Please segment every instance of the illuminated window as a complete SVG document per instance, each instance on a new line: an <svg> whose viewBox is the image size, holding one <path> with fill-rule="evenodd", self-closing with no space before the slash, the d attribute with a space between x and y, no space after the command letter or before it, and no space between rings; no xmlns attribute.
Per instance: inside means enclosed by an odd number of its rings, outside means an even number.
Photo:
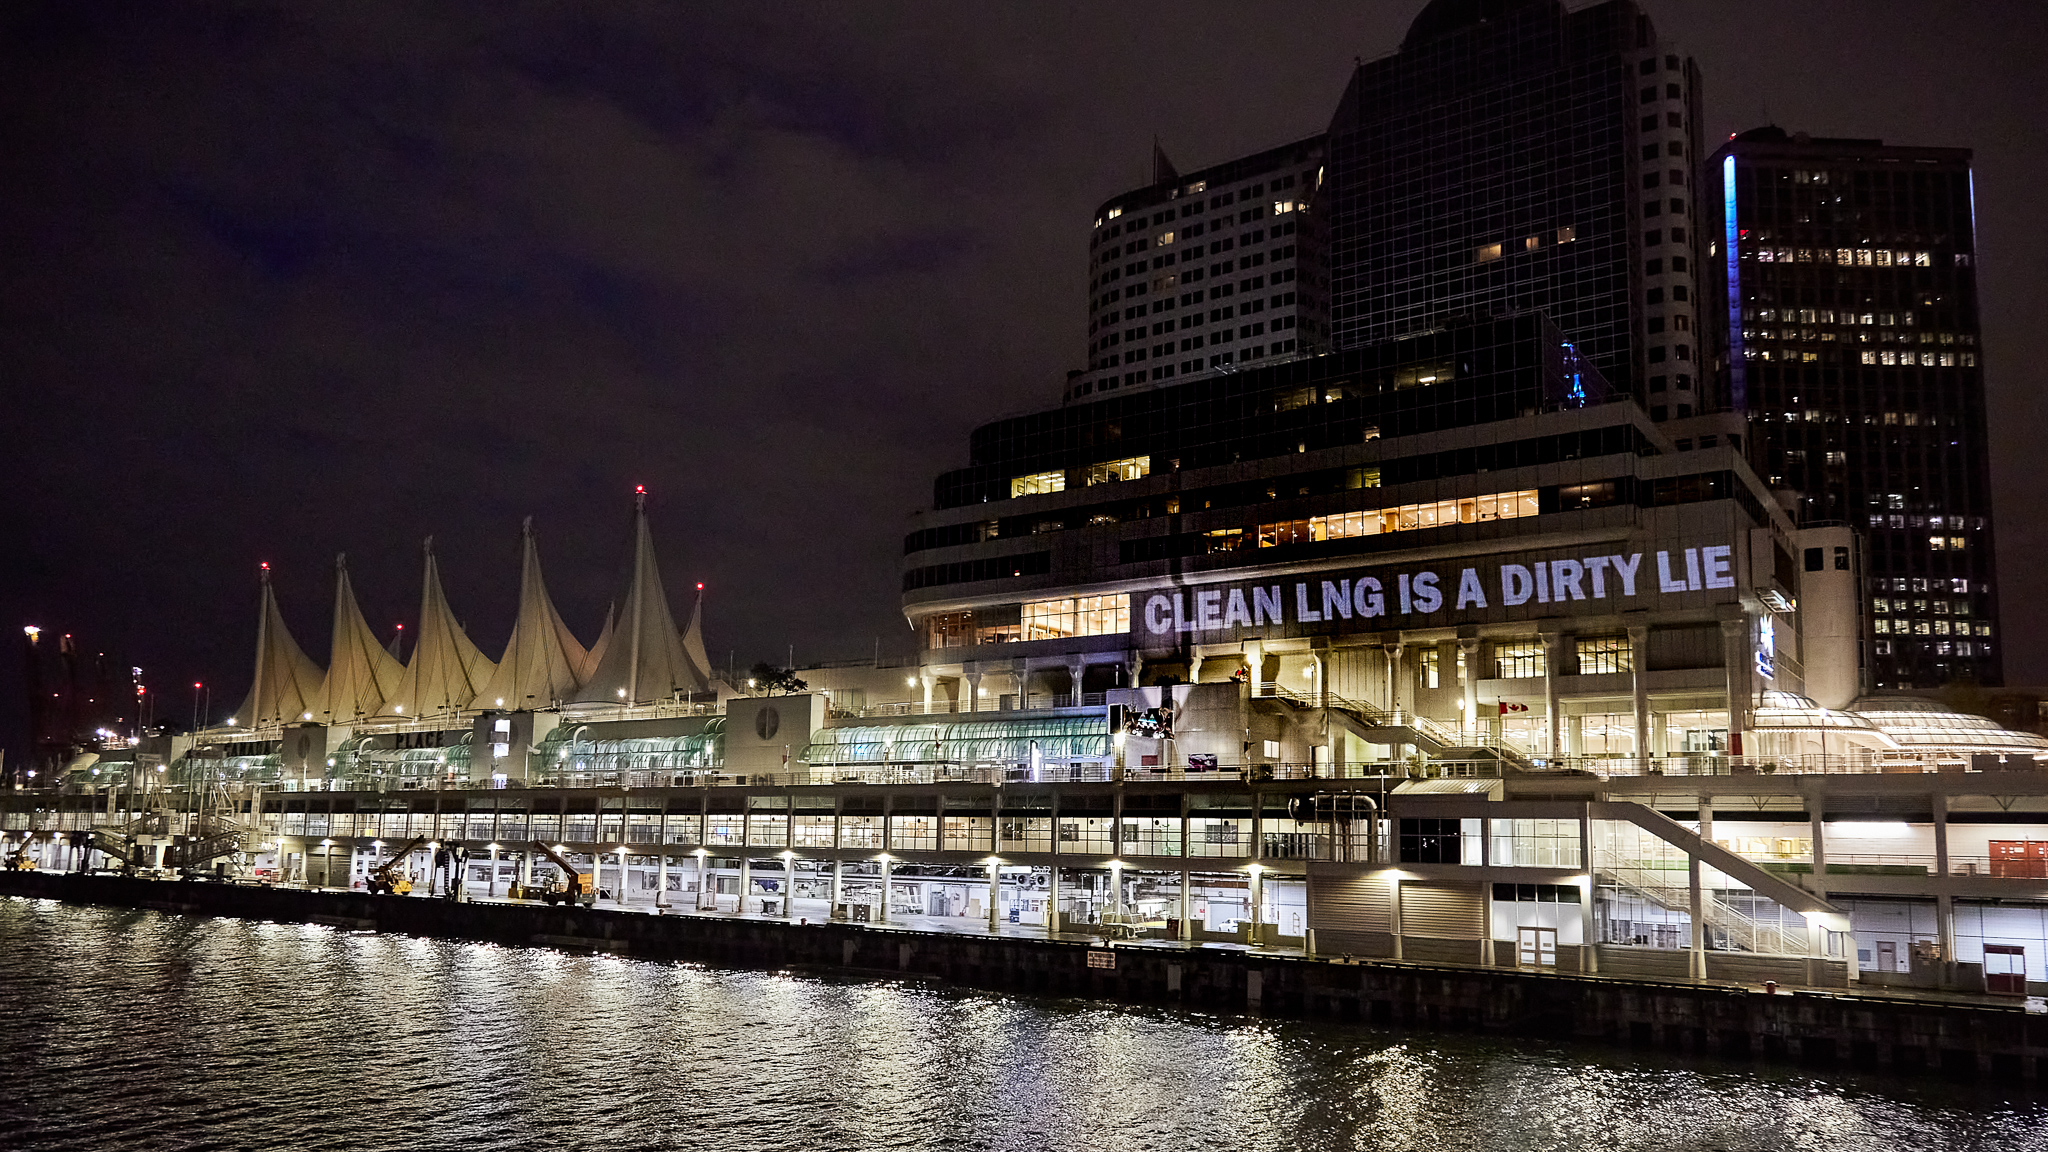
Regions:
<svg viewBox="0 0 2048 1152"><path fill-rule="evenodd" d="M1547 664L1544 645L1540 640L1500 641L1494 648L1498 677L1503 679L1544 677Z"/></svg>
<svg viewBox="0 0 2048 1152"><path fill-rule="evenodd" d="M1503 256L1503 245L1499 243L1479 246L1474 249L1474 257L1475 263L1483 263L1498 260Z"/></svg>
<svg viewBox="0 0 2048 1152"><path fill-rule="evenodd" d="M1013 498L1029 495L1053 493L1063 491L1065 487L1065 471L1050 471L1041 473L1013 478L1011 482L1011 494Z"/></svg>
<svg viewBox="0 0 2048 1152"><path fill-rule="evenodd" d="M1556 234L1557 243L1562 244L1576 240L1576 230L1575 226L1566 225L1558 228Z"/></svg>
<svg viewBox="0 0 2048 1152"><path fill-rule="evenodd" d="M1129 632L1128 597L1121 595L1099 595L1095 596L1028 602L1021 606L1022 638L1027 641L1080 636L1096 636L1120 634Z"/></svg>
<svg viewBox="0 0 2048 1152"><path fill-rule="evenodd" d="M1537 490L1522 491L1337 514L1259 525L1256 530L1258 547L1271 547L1283 544L1341 539L1465 523L1476 523L1533 516L1538 512Z"/></svg>
<svg viewBox="0 0 2048 1152"><path fill-rule="evenodd" d="M1419 651L1418 655L1420 687L1435 689L1441 687L1440 666L1440 650L1435 647L1425 647Z"/></svg>
<svg viewBox="0 0 2048 1152"><path fill-rule="evenodd" d="M1093 485L1116 481L1139 479L1150 474L1150 456L1143 456L1103 462L1089 466L1086 471L1084 484Z"/></svg>
<svg viewBox="0 0 2048 1152"><path fill-rule="evenodd" d="M1633 671L1633 650L1627 636L1582 637L1576 640L1579 673L1583 675L1598 675Z"/></svg>

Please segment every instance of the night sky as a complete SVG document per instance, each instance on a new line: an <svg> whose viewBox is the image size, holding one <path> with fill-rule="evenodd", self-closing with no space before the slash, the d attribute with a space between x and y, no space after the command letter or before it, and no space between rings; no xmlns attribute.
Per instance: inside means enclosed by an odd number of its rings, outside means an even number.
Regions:
<svg viewBox="0 0 2048 1152"><path fill-rule="evenodd" d="M1353 61L1392 51L1422 3L732 6L60 3L0 7L0 367L5 383L0 622L38 625L146 667L163 715L189 720L191 681L212 683L215 720L242 700L253 659L257 562L271 561L289 625L316 661L326 656L333 554L346 550L359 599L380 634L418 614L420 538L434 534L450 600L486 654L499 654L515 607L519 520L534 516L556 604L588 643L623 583L633 485L646 484L671 599L684 615L691 583L707 582L706 633L714 661L819 660L913 647L897 604L903 525L978 422L1056 403L1066 370L1085 364L1086 233L1096 204L1147 180L1154 135L1184 171L1321 131ZM2048 130L2036 55L2048 38L2048 4L1877 0L1652 0L1651 15L1701 63L1711 142L1769 119L1793 131L1974 148L2008 682L2048 684L2048 605L2039 604L2048 540L2036 463L2048 421L2048 370L2028 351L2048 310L2048 235L2033 208L2048 180ZM26 746L18 641L0 661L0 739L13 757Z"/></svg>

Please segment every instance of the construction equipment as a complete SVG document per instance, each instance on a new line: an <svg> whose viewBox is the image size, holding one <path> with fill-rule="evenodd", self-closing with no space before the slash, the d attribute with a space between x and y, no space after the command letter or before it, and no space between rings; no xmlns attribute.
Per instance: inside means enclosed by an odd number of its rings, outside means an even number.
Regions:
<svg viewBox="0 0 2048 1152"><path fill-rule="evenodd" d="M566 878L565 882L550 881L542 883L513 885L510 894L514 899L539 899L550 905L564 903L591 906L595 903L595 874L579 871L566 857L541 841L533 841L531 850L540 854L560 868Z"/></svg>
<svg viewBox="0 0 2048 1152"><path fill-rule="evenodd" d="M6 860L6 870L15 871L36 870L37 864L29 858L28 851L37 833L31 832L25 835L20 843Z"/></svg>
<svg viewBox="0 0 2048 1152"><path fill-rule="evenodd" d="M413 887L408 861L410 853L426 843L425 835L417 835L401 847L388 859L371 869L365 879L365 888L369 893L377 895L409 895Z"/></svg>

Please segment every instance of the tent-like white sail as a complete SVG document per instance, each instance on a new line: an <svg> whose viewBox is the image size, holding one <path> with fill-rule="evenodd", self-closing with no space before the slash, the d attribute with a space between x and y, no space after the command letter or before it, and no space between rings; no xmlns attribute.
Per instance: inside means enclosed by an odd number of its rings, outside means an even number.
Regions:
<svg viewBox="0 0 2048 1152"><path fill-rule="evenodd" d="M578 670L579 683L586 683L593 677L607 650L614 633L616 622L616 606L608 603L607 612L598 639L589 649L582 664Z"/></svg>
<svg viewBox="0 0 2048 1152"><path fill-rule="evenodd" d="M315 721L331 724L349 724L363 717L378 715L403 674L401 666L376 639L353 594L343 554L336 558L336 587L332 639L328 670L316 705L311 708Z"/></svg>
<svg viewBox="0 0 2048 1152"><path fill-rule="evenodd" d="M454 713L470 707L496 667L470 640L449 609L441 584L431 536L424 542L425 565L421 611L413 655L385 714L416 717Z"/></svg>
<svg viewBox="0 0 2048 1152"><path fill-rule="evenodd" d="M616 628L594 672L576 698L580 701L636 704L671 699L681 693L707 692L710 680L694 666L674 622L659 575L642 493L636 501L636 539L631 581Z"/></svg>
<svg viewBox="0 0 2048 1152"><path fill-rule="evenodd" d="M258 640L252 692L232 718L237 727L260 728L300 719L316 704L323 675L321 668L305 655L284 624L271 583L268 563L262 566Z"/></svg>
<svg viewBox="0 0 2048 1152"><path fill-rule="evenodd" d="M475 703L479 708L530 709L546 707L575 696L588 655L560 617L546 591L530 516L522 526L522 555L519 611L505 651L493 674L478 693Z"/></svg>

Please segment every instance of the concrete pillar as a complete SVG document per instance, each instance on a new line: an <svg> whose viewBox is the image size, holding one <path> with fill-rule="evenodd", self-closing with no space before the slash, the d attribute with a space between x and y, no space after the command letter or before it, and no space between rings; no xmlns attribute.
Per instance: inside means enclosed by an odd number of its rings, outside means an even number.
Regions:
<svg viewBox="0 0 2048 1152"><path fill-rule="evenodd" d="M1547 631L1539 633L1545 652L1544 690L1546 711L1545 726L1545 755L1553 760L1563 756L1561 732L1559 666L1563 650L1563 634L1556 631Z"/></svg>
<svg viewBox="0 0 2048 1152"><path fill-rule="evenodd" d="M1647 626L1638 625L1627 628L1631 651L1632 687L1632 714L1634 734L1634 758L1640 762L1651 757L1650 730L1650 717L1647 692L1647 641L1649 630Z"/></svg>
<svg viewBox="0 0 2048 1152"><path fill-rule="evenodd" d="M1953 896L1945 893L1936 896L1938 941L1944 966L1954 964L1955 935L1954 930Z"/></svg>
<svg viewBox="0 0 2048 1152"><path fill-rule="evenodd" d="M1244 654L1248 673L1247 678L1251 696L1256 698L1263 694L1263 644L1255 639L1246 641Z"/></svg>
<svg viewBox="0 0 2048 1152"><path fill-rule="evenodd" d="M1696 854L1688 853L1688 883L1689 911L1691 922L1691 953L1690 974L1693 979L1704 979L1706 975L1704 907L1700 860Z"/></svg>
<svg viewBox="0 0 2048 1152"><path fill-rule="evenodd" d="M1463 667L1462 696L1463 703L1462 724L1471 734L1466 738L1476 740L1481 737L1480 728L1481 722L1478 711L1477 685L1480 678L1478 665L1479 661L1480 640L1476 637L1461 637L1458 641Z"/></svg>
<svg viewBox="0 0 2048 1152"><path fill-rule="evenodd" d="M1251 926L1248 933L1248 943L1256 947L1264 943L1262 930L1263 902L1263 867L1254 863L1250 870L1249 890Z"/></svg>
<svg viewBox="0 0 2048 1152"><path fill-rule="evenodd" d="M1112 914L1120 917L1124 911L1123 865L1120 861L1111 861L1108 875L1112 887L1111 906Z"/></svg>
<svg viewBox="0 0 2048 1152"><path fill-rule="evenodd" d="M1817 895L1825 896L1827 888L1827 868L1824 819L1825 797L1823 790L1818 783L1812 783L1805 789L1812 843L1812 884Z"/></svg>
<svg viewBox="0 0 2048 1152"><path fill-rule="evenodd" d="M832 869L829 900L828 920L836 915L844 900L844 861L834 860Z"/></svg>
<svg viewBox="0 0 2048 1152"><path fill-rule="evenodd" d="M1197 650L1189 656L1189 683L1200 683L1200 673L1203 665L1206 661L1205 656Z"/></svg>
<svg viewBox="0 0 2048 1152"><path fill-rule="evenodd" d="M518 883L523 890L531 886L533 882L532 872L533 858L533 853L530 846L521 850L520 859L518 867ZM373 849L369 866L374 868L376 853Z"/></svg>
<svg viewBox="0 0 2048 1152"><path fill-rule="evenodd" d="M618 862L618 885L615 890L615 903L622 907L628 903L629 883L629 863L626 849L622 846L617 852Z"/></svg>
<svg viewBox="0 0 2048 1152"><path fill-rule="evenodd" d="M1700 835L1704 840L1713 841L1713 827L1714 811L1712 798L1703 796L1698 799L1697 816L1700 827Z"/></svg>
<svg viewBox="0 0 2048 1152"><path fill-rule="evenodd" d="M797 858L793 855L784 855L785 871L784 919L791 920L796 919L795 904L797 885Z"/></svg>
<svg viewBox="0 0 2048 1152"><path fill-rule="evenodd" d="M885 854L880 860L881 898L877 918L879 923L888 923L890 913L890 903L891 859Z"/></svg>
<svg viewBox="0 0 2048 1152"><path fill-rule="evenodd" d="M1055 864L1048 867L1048 878L1047 901L1045 917L1045 926L1048 937L1057 937L1059 929L1060 867Z"/></svg>
<svg viewBox="0 0 2048 1152"><path fill-rule="evenodd" d="M1000 899L1001 892L1000 865L997 861L991 860L988 866L989 878L987 903L989 932L994 933L999 931L1001 922Z"/></svg>
<svg viewBox="0 0 2048 1152"><path fill-rule="evenodd" d="M495 898L497 894L499 871L500 849L498 844L492 843L490 847L490 876L487 888L487 896Z"/></svg>
<svg viewBox="0 0 2048 1152"><path fill-rule="evenodd" d="M1948 796L1942 792L1935 792L1930 797L1933 824L1935 853L1935 875L1942 877L1947 877L1951 873L1948 828Z"/></svg>
<svg viewBox="0 0 2048 1152"><path fill-rule="evenodd" d="M1079 661L1069 662L1068 668L1071 679L1071 700L1072 706L1079 707L1083 705L1084 696L1083 685L1086 668L1085 662Z"/></svg>
<svg viewBox="0 0 2048 1152"><path fill-rule="evenodd" d="M696 852L697 872L697 882L695 908L700 911L705 910L709 886L708 862L709 858L707 851L700 849Z"/></svg>
<svg viewBox="0 0 2048 1152"><path fill-rule="evenodd" d="M744 855L740 858L739 877L739 893L737 912L745 913L745 902L750 893L751 883L751 859Z"/></svg>
<svg viewBox="0 0 2048 1152"><path fill-rule="evenodd" d="M1580 908L1581 930L1581 972L1596 975L1599 969L1597 947L1596 900L1598 893L1597 873L1592 846L1590 804L1581 808L1580 827L1581 866L1584 870Z"/></svg>
<svg viewBox="0 0 2048 1152"><path fill-rule="evenodd" d="M1749 637L1751 630L1747 613L1739 612L1732 617L1720 621L1724 644L1728 724L1728 753L1731 758L1743 756L1748 753L1743 740L1751 694Z"/></svg>
<svg viewBox="0 0 2048 1152"><path fill-rule="evenodd" d="M967 687L966 691L967 703L963 711L972 712L978 712L981 686L983 673L977 669L966 672L964 677Z"/></svg>
<svg viewBox="0 0 2048 1152"><path fill-rule="evenodd" d="M1177 940L1186 941L1192 940L1192 927L1190 922L1191 910L1191 874L1186 868L1180 871L1180 881L1178 899L1178 923Z"/></svg>
<svg viewBox="0 0 2048 1152"><path fill-rule="evenodd" d="M935 677L928 672L920 673L918 678L922 689L922 712L929 715L933 710L933 701L935 682Z"/></svg>
<svg viewBox="0 0 2048 1152"><path fill-rule="evenodd" d="M668 906L666 883L668 859L665 850L657 855L657 868L655 906L658 910Z"/></svg>

